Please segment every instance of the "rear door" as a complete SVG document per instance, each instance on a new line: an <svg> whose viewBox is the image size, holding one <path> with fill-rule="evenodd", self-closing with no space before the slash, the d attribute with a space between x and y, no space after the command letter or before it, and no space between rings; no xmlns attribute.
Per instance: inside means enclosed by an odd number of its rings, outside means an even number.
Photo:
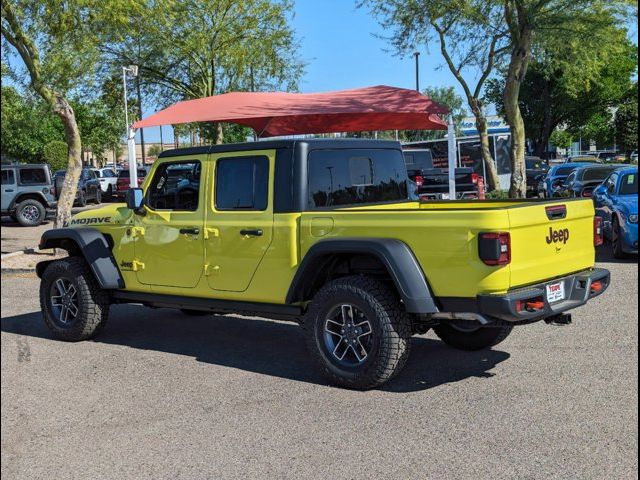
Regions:
<svg viewBox="0 0 640 480"><path fill-rule="evenodd" d="M590 200L572 200L544 203L525 203L508 209L511 240L511 286L515 287L532 283L545 279L549 279L593 267L595 260L594 233L594 203Z"/></svg>
<svg viewBox="0 0 640 480"><path fill-rule="evenodd" d="M275 160L275 150L263 151L238 152L213 155L214 163L214 175L205 224L206 272L209 285L211 289L223 291L243 291L248 288L255 272L271 244L273 233L273 175Z"/></svg>

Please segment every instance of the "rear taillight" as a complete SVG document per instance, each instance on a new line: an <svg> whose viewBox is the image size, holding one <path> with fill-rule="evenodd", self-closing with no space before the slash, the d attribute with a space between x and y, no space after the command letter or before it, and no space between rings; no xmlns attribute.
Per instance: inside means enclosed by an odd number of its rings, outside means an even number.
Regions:
<svg viewBox="0 0 640 480"><path fill-rule="evenodd" d="M594 216L594 246L600 246L604 243L603 228L602 224L603 224L602 218L598 216Z"/></svg>
<svg viewBox="0 0 640 480"><path fill-rule="evenodd" d="M495 266L506 265L510 263L511 259L511 245L510 234L507 232L485 232L478 235L478 249L479 257L486 265Z"/></svg>
<svg viewBox="0 0 640 480"><path fill-rule="evenodd" d="M416 185L420 187L423 186L424 182L424 177L420 175L419 175L415 177L415 181Z"/></svg>
<svg viewBox="0 0 640 480"><path fill-rule="evenodd" d="M143 183L144 179L143 177L139 177L137 180L139 186L140 185Z"/></svg>
<svg viewBox="0 0 640 480"><path fill-rule="evenodd" d="M479 179L479 175L476 173L472 173L471 177L472 181L473 184L477 184Z"/></svg>

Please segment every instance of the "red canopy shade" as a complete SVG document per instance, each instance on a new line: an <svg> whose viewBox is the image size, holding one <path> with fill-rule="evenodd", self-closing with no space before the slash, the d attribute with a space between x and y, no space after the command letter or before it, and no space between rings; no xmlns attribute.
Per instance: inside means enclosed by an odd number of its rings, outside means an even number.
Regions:
<svg viewBox="0 0 640 480"><path fill-rule="evenodd" d="M443 130L448 126L438 115L448 113L448 109L416 91L386 86L376 86L358 89L310 94L275 92L235 92L204 98L179 102L145 119L134 123L133 128L196 122L225 122L241 124L253 128L260 137L316 133L345 132L387 130Z"/></svg>

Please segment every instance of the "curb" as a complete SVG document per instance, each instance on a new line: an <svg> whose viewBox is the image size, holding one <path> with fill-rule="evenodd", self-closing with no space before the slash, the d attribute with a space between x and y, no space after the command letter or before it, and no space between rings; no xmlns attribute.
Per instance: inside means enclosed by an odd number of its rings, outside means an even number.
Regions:
<svg viewBox="0 0 640 480"><path fill-rule="evenodd" d="M18 250L20 251L12 252L0 255L0 260L2 260L8 258L16 257L17 256L22 255L26 252L23 250Z"/></svg>
<svg viewBox="0 0 640 480"><path fill-rule="evenodd" d="M31 269L23 268L1 268L0 271L1 274L27 274L34 273L35 275L36 271L35 268Z"/></svg>

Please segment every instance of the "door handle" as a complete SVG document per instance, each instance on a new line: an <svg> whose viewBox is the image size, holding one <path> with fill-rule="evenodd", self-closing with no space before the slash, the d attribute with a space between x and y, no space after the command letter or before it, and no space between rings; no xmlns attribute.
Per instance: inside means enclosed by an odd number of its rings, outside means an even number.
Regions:
<svg viewBox="0 0 640 480"><path fill-rule="evenodd" d="M244 230L240 230L240 235L245 236L262 236L263 234L263 230L261 229L242 229Z"/></svg>
<svg viewBox="0 0 640 480"><path fill-rule="evenodd" d="M198 235L200 232L201 231L197 228L181 228L179 231L180 234L191 235Z"/></svg>

